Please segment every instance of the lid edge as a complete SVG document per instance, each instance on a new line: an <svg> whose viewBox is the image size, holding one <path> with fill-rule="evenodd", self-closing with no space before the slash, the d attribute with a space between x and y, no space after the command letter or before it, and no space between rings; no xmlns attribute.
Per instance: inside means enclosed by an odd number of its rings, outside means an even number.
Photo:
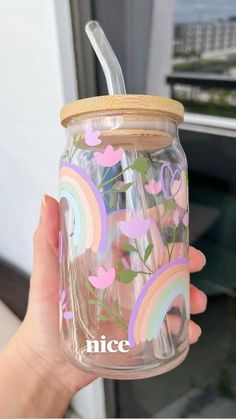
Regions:
<svg viewBox="0 0 236 419"><path fill-rule="evenodd" d="M127 95L108 95L91 97L75 101L67 104L62 108L60 116L61 116L61 123L65 128L72 118L101 112L118 111L142 111L153 112L161 116L165 116L175 120L178 124L183 122L184 108L181 103L173 99L152 95L147 95L129 94Z"/></svg>

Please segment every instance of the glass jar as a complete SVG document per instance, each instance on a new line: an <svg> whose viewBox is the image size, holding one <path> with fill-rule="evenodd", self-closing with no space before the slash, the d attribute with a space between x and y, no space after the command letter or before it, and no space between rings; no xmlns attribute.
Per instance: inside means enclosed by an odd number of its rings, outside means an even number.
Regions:
<svg viewBox="0 0 236 419"><path fill-rule="evenodd" d="M67 129L67 143L60 161L59 180L60 223L59 244L60 280L60 330L64 352L74 365L94 374L115 379L137 379L161 374L179 365L188 354L189 290L188 247L188 180L186 158L178 137L178 124L183 120L183 108L181 104L170 99L144 95L117 95L84 99L65 106L61 114L62 123Z"/></svg>

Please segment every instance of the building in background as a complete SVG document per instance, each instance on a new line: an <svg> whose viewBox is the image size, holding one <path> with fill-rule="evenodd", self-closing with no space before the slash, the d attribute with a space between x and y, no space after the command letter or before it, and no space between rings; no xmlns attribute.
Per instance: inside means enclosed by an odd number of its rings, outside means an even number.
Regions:
<svg viewBox="0 0 236 419"><path fill-rule="evenodd" d="M174 29L175 35L174 51L175 55L182 54L197 54L195 55L211 52L236 52L236 15L226 20L219 20L208 22L200 22L178 23L176 24Z"/></svg>
<svg viewBox="0 0 236 419"><path fill-rule="evenodd" d="M194 76L207 77L214 77L220 81L222 77L228 80L232 80L236 78L236 15L223 19L219 19L204 21L177 22L174 27L172 69L175 74L180 73L184 76L192 78L191 83L175 84L172 94L174 98L181 101L184 104L186 111L234 118L236 110L236 94L235 89L227 88L227 83L222 82L219 88L219 83L200 86Z"/></svg>

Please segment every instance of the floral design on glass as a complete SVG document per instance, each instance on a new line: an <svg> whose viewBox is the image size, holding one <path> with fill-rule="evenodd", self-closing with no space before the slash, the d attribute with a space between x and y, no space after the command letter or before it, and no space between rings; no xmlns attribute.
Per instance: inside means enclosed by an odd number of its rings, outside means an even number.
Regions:
<svg viewBox="0 0 236 419"><path fill-rule="evenodd" d="M119 303L119 299L114 297L113 290L116 286L116 281L124 284L128 284L135 280L138 275L144 275L150 283L160 267L167 266L179 258L186 256L186 250L179 235L183 231L187 236L189 219L187 199L187 173L177 165L173 166L168 162L162 163L159 179L147 178L150 173L148 159L144 157L139 157L131 164L125 166L124 149L119 146L115 147L110 144L89 153L99 169L100 179L93 187L94 192L96 187L96 197L100 197L100 207L103 211L105 218L99 217L103 221L107 216L105 206L109 201L109 207L115 209L119 195L128 191L134 186L133 177L129 176L132 181L126 182L126 171L134 171L140 174L142 180L141 191L137 190L138 193L146 193L153 204L153 208L160 208L158 219L154 219L149 213L150 207L145 215L134 213L127 218L117 221L118 229L125 240L120 246L123 254L113 267L101 264L86 278L85 285L89 296L88 304L100 307L97 319L101 321L108 321L116 323L127 330L128 326L127 319L123 318ZM71 162L76 152L83 149L85 144L89 147L94 147L102 144L100 130L93 130L90 125L83 134L76 134L73 139L73 147L70 153L63 158ZM65 292L60 298L64 318L69 319L73 317L73 313L65 309ZM106 251L105 246L99 247L92 242L92 247L86 244L85 249L92 249L95 254L99 250L101 254ZM155 253L161 253L161 262L156 263ZM83 231L83 225L80 225L80 232ZM78 235L75 230L74 241ZM106 242L105 232L102 237ZM83 247L79 254L85 252ZM73 167L77 172L79 169ZM132 260L136 261L132 265ZM89 241L89 237L85 240Z"/></svg>
<svg viewBox="0 0 236 419"><path fill-rule="evenodd" d="M97 275L92 275L88 277L89 282L96 288L101 289L107 288L107 287L111 286L115 279L116 273L114 268L111 268L107 270L100 266L97 271Z"/></svg>
<svg viewBox="0 0 236 419"><path fill-rule="evenodd" d="M90 282L96 281L95 285L100 289L102 285L97 283L101 280L100 279L104 280L105 277L101 278L101 274L92 280L89 276L89 280L85 282L85 287L89 295L88 304L92 306L97 306L101 308L101 313L96 317L100 321L109 321L117 324L124 329L128 329L128 325L122 316L119 304L118 298L113 299L108 301L107 292L108 288L104 289L102 294L96 292L96 289ZM109 276L109 280L113 279L114 274L113 271L113 267L107 271Z"/></svg>
<svg viewBox="0 0 236 419"><path fill-rule="evenodd" d="M90 146L92 147L98 145L102 142L100 138L99 138L101 134L101 131L93 131L91 127L87 127L85 133L85 143Z"/></svg>
<svg viewBox="0 0 236 419"><path fill-rule="evenodd" d="M162 186L163 196L164 194L165 199L170 199L175 197L181 189L182 183L181 169L178 168L173 171L171 167L170 163L166 163L162 165L160 173L160 179ZM167 187L167 183L168 181L168 185Z"/></svg>
<svg viewBox="0 0 236 419"><path fill-rule="evenodd" d="M60 303L62 314L64 319L69 320L73 318L73 312L71 311L66 310L67 301L66 296L66 291L64 290L62 290L59 301Z"/></svg>
<svg viewBox="0 0 236 419"><path fill-rule="evenodd" d="M114 174L109 171L118 165L118 163L122 163L122 158L124 154L123 148L117 146L116 148L109 144L105 148L103 151L96 151L93 153L93 157L97 164L103 169L102 178L98 186L98 188L105 198L109 198L109 204L110 208L114 208L116 204L118 193L125 193L133 186L133 182L124 182L124 173L128 170L133 170L143 175L148 171L148 159L141 157L137 158L134 163L126 167L122 167L122 169ZM94 147L102 144L101 135L101 131L97 130L93 130L91 126L87 126L84 133L74 134L73 137L73 145L70 151L66 150L61 159L70 162L74 159L76 153L83 149L85 144L90 147Z"/></svg>

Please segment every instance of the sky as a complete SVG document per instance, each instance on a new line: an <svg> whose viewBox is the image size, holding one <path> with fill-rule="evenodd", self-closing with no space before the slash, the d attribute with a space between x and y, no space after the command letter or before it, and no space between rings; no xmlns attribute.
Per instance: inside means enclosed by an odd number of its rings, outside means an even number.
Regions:
<svg viewBox="0 0 236 419"><path fill-rule="evenodd" d="M215 20L221 18L226 18L233 15L236 16L236 0L175 0L175 22L189 22L199 20L204 21Z"/></svg>

